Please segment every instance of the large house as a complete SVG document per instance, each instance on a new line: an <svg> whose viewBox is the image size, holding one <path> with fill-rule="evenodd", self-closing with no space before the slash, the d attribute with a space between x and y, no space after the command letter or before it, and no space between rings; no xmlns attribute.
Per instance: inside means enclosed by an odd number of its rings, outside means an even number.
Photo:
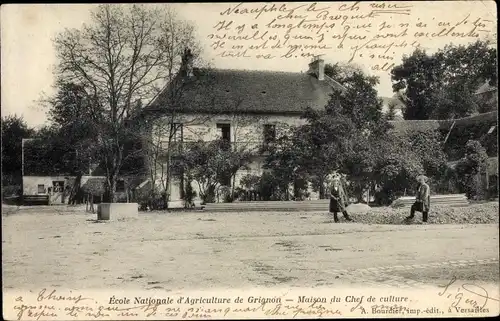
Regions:
<svg viewBox="0 0 500 321"><path fill-rule="evenodd" d="M176 109L175 116L176 129L175 141L185 143L202 139L208 141L220 138L249 149L256 149L268 141L272 140L286 127L299 125L305 123L301 116L307 107L319 110L323 110L335 90L344 91L344 87L324 73L324 60L317 57L311 61L307 72L282 72L214 69L206 70L193 68L188 55L179 74L184 79L199 80L204 78L208 83L184 87L182 95L175 100ZM165 97L172 93L172 88L167 88L163 94L145 112L153 116L156 126L162 126L173 121L167 117L174 117ZM261 175L263 158L257 156L247 169L237 172L234 182L229 183L239 187L241 177L248 174ZM170 187L170 199L173 204L180 202L182 186L182 182L173 180ZM153 133L162 133L164 142L168 144L169 131L153 131Z"/></svg>
<svg viewBox="0 0 500 321"><path fill-rule="evenodd" d="M221 138L229 142L233 147L258 150L263 144L271 142L281 131L291 126L301 125L306 121L300 117L307 107L323 111L334 92L346 90L343 86L323 73L325 62L317 56L311 61L306 72L283 72L213 69L206 70L194 67L189 52L186 51L178 76L165 89L151 105L143 110L149 132L149 137L164 147L170 143L179 146L198 140L210 141ZM463 147L468 139L479 139L486 146L490 159L488 173L489 181L498 189L497 143L497 111L461 119L437 121L393 121L396 130L403 130L412 128L438 130L448 137L445 146L451 165L463 156ZM48 153L50 167L40 166L38 151L34 157L27 157L24 152L28 146L39 146L38 150L46 150L36 142L25 140L23 147L23 195L48 195L51 204L66 203L68 191L73 185L76 178L71 168L64 168L64 162L54 153ZM147 168L139 174L123 175L118 183L117 192L123 200L128 200L130 195L140 190L147 190L152 178L151 171ZM81 178L81 187L89 185L88 190L103 190L104 172L96 166ZM233 179L225 183L238 187L243 175L262 175L263 156L256 156L247 168L238 172ZM182 192L184 183L182 179L172 179L169 187L171 207L183 207ZM484 87L475 94L496 105L496 88ZM162 167L155 175L156 184L161 185L164 177L157 177L164 169L163 159L153 165L144 154L146 167ZM394 104L395 98L383 99L385 105ZM311 198L318 198L317 194L310 190ZM197 184L191 184L199 196ZM401 103L395 105L400 109Z"/></svg>

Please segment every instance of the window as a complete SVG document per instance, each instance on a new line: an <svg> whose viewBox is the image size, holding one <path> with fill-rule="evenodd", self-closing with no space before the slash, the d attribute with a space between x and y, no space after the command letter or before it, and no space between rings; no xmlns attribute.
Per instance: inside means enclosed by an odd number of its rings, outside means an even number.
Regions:
<svg viewBox="0 0 500 321"><path fill-rule="evenodd" d="M172 126L172 130L174 133L172 140L174 142L182 142L183 140L183 124L181 123L173 123Z"/></svg>
<svg viewBox="0 0 500 321"><path fill-rule="evenodd" d="M40 194L44 194L45 192L45 188L44 184L39 184L38 187L38 192L36 193Z"/></svg>
<svg viewBox="0 0 500 321"><path fill-rule="evenodd" d="M116 192L124 192L125 190L125 181L123 180L118 180L116 184Z"/></svg>
<svg viewBox="0 0 500 321"><path fill-rule="evenodd" d="M52 191L55 193L62 193L64 190L64 181L53 181L53 186Z"/></svg>
<svg viewBox="0 0 500 321"><path fill-rule="evenodd" d="M170 133L172 134L170 143L171 145L171 150L179 150L182 148L183 136L183 124L181 123L172 123L171 125L171 129ZM163 142L162 143L162 148L166 149L167 147L168 149L168 140Z"/></svg>
<svg viewBox="0 0 500 321"><path fill-rule="evenodd" d="M220 138L222 139L230 142L231 140L230 135L231 129L230 124L217 124L217 126L219 137Z"/></svg>
<svg viewBox="0 0 500 321"><path fill-rule="evenodd" d="M276 126L273 124L268 124L264 125L264 144L268 144L273 142L276 138Z"/></svg>

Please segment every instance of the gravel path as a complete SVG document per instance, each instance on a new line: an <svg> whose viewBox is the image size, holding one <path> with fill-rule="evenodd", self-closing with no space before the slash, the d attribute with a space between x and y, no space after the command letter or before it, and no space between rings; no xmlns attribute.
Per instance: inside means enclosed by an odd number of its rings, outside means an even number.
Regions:
<svg viewBox="0 0 500 321"><path fill-rule="evenodd" d="M141 213L137 219L101 223L95 221L95 215L85 214L81 210L41 209L22 210L3 215L2 228L4 288L28 288L49 286L79 289L90 288L184 289L229 287L233 288L290 286L295 287L334 286L345 284L364 284L365 280L384 283L383 278L362 277L364 269L379 268L378 273L391 266L408 266L418 264L441 264L448 261L482 259L484 264L498 264L498 224L466 225L374 225L354 223L333 224L327 213L206 213L200 212L163 214L155 213Z"/></svg>

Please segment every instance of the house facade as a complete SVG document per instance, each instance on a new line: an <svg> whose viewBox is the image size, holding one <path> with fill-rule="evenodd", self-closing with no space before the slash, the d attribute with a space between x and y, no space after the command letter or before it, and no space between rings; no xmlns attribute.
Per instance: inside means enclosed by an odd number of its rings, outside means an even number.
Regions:
<svg viewBox="0 0 500 321"><path fill-rule="evenodd" d="M153 140L160 141L165 145L169 143L187 143L201 140L210 141L223 138L239 149L257 150L263 145L273 140L288 128L304 124L303 113L307 107L323 111L333 92L346 90L343 86L324 74L324 61L317 57L310 62L308 72L284 72L237 70L213 69L209 70L208 83L202 86L185 87L182 98L176 100L178 108L174 115L160 98L146 112L154 114ZM258 155L245 170L238 171L230 185L239 188L241 178L247 175L261 175L263 171L262 167L264 159ZM181 206L182 182L174 179L169 186L171 207ZM181 70L182 76L190 78L203 77L204 71L193 68L188 64ZM163 131L158 128L175 122L176 133L172 135L169 129ZM197 183L192 185L198 195ZM162 110L168 111L162 115Z"/></svg>
<svg viewBox="0 0 500 321"><path fill-rule="evenodd" d="M34 196L43 196L47 198L50 205L68 204L72 189L76 188L75 184L78 179L79 186L87 196L92 195L94 202L99 202L103 200L104 188L106 179L104 170L96 165L89 165L88 168L81 177L77 178L74 167L77 162L78 155L71 145L63 150L47 146L46 143L38 139L22 139L22 187L21 194L24 200L26 200ZM116 191L117 197L119 202L126 202L133 197L140 185L145 179L137 175L122 175L117 181ZM79 164L82 160L78 160Z"/></svg>

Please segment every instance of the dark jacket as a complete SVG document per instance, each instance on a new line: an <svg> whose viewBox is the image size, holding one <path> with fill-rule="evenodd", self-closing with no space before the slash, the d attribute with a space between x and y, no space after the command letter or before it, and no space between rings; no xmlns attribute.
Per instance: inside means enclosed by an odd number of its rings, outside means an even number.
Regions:
<svg viewBox="0 0 500 321"><path fill-rule="evenodd" d="M346 206L348 205L348 201L347 196L341 185L339 185L337 190L332 186L331 190L330 191L330 212L342 212L346 210Z"/></svg>

